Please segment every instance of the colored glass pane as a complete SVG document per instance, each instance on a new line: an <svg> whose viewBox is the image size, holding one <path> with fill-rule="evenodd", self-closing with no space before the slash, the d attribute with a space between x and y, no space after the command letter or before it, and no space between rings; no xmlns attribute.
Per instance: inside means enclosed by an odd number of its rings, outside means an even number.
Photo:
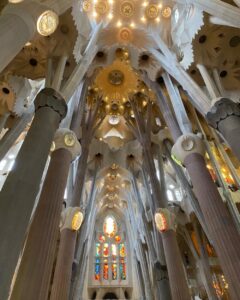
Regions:
<svg viewBox="0 0 240 300"><path fill-rule="evenodd" d="M115 280L117 279L117 264L113 263L112 266L112 279Z"/></svg>
<svg viewBox="0 0 240 300"><path fill-rule="evenodd" d="M106 239L104 235L100 235L99 238L99 242L101 243L105 242Z"/></svg>
<svg viewBox="0 0 240 300"><path fill-rule="evenodd" d="M115 240L118 244L121 240L121 237L118 235L115 236Z"/></svg>
<svg viewBox="0 0 240 300"><path fill-rule="evenodd" d="M108 243L104 243L103 248L103 255L104 257L108 257L109 255L109 244Z"/></svg>
<svg viewBox="0 0 240 300"><path fill-rule="evenodd" d="M122 260L121 258L119 267L120 271L120 276L121 280L126 280L126 264L123 258Z"/></svg>
<svg viewBox="0 0 240 300"><path fill-rule="evenodd" d="M95 280L100 280L100 259L97 258L96 260L95 267Z"/></svg>
<svg viewBox="0 0 240 300"><path fill-rule="evenodd" d="M111 249L112 247L112 256L117 256L117 248L116 244L112 244L111 247L112 245Z"/></svg>
<svg viewBox="0 0 240 300"><path fill-rule="evenodd" d="M104 263L103 268L103 278L106 280L108 280L108 264L106 263Z"/></svg>
<svg viewBox="0 0 240 300"><path fill-rule="evenodd" d="M111 238L113 238L115 235L117 231L117 224L115 220L112 216L109 216L105 218L103 225L103 230L105 234L106 235Z"/></svg>
<svg viewBox="0 0 240 300"><path fill-rule="evenodd" d="M101 244L100 243L96 243L96 256L100 256L101 250Z"/></svg>
<svg viewBox="0 0 240 300"><path fill-rule="evenodd" d="M125 245L126 244L122 243L119 245L119 249L120 257L125 257L126 256Z"/></svg>

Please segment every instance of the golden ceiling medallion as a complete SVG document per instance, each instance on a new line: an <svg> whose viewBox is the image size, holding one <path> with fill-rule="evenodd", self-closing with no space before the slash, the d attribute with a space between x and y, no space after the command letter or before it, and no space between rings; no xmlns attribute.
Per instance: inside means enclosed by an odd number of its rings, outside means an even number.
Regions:
<svg viewBox="0 0 240 300"><path fill-rule="evenodd" d="M151 19L155 19L157 18L159 13L159 9L157 5L153 4L151 4L147 6L145 10L145 14L146 18Z"/></svg>
<svg viewBox="0 0 240 300"><path fill-rule="evenodd" d="M131 1L125 1L121 4L120 11L122 16L125 17L129 18L133 16L135 10L134 3Z"/></svg>
<svg viewBox="0 0 240 300"><path fill-rule="evenodd" d="M82 7L85 12L89 12L90 11L92 7L91 2L90 0L84 0L82 4Z"/></svg>
<svg viewBox="0 0 240 300"><path fill-rule="evenodd" d="M124 99L127 99L130 92L137 89L138 79L136 75L130 66L123 61L116 59L111 65L105 68L98 73L95 83L97 88L101 91L103 95L103 99L110 104L111 109L114 111L119 108L124 101Z"/></svg>
<svg viewBox="0 0 240 300"><path fill-rule="evenodd" d="M99 0L95 5L95 12L96 10L97 14L102 15L104 15L108 13L110 9L109 5L107 0Z"/></svg>
<svg viewBox="0 0 240 300"><path fill-rule="evenodd" d="M167 6L163 8L161 13L163 14L161 15L165 18L169 18L171 15L172 11L171 7Z"/></svg>
<svg viewBox="0 0 240 300"><path fill-rule="evenodd" d="M129 42L131 41L133 37L132 32L129 28L125 27L123 28L121 28L119 32L119 40L124 43Z"/></svg>
<svg viewBox="0 0 240 300"><path fill-rule="evenodd" d="M109 74L108 78L109 82L113 85L116 85L117 86L122 84L124 80L124 74L119 70L112 70Z"/></svg>

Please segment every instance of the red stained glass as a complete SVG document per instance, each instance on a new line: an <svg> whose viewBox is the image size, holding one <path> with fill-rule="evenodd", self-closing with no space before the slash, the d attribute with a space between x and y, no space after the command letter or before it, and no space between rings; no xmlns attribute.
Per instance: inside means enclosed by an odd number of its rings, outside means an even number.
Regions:
<svg viewBox="0 0 240 300"><path fill-rule="evenodd" d="M108 264L106 263L104 263L103 270L103 278L106 280L108 280Z"/></svg>
<svg viewBox="0 0 240 300"><path fill-rule="evenodd" d="M105 241L106 239L104 235L100 235L99 238L100 243L106 242Z"/></svg>
<svg viewBox="0 0 240 300"><path fill-rule="evenodd" d="M109 244L108 243L104 243L103 248L103 257L108 257L109 255Z"/></svg>

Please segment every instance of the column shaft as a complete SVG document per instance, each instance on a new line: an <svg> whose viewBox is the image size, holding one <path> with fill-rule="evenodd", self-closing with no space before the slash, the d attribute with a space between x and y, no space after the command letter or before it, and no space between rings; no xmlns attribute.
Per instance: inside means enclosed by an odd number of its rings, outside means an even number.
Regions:
<svg viewBox="0 0 240 300"><path fill-rule="evenodd" d="M20 253L22 249L26 232L36 197L39 190L41 179L55 131L59 125L62 116L66 115L66 105L63 99L58 97L55 91L46 89L42 91L37 98L37 109L34 120L16 159L15 164L4 185L0 195L0 265L1 273L0 278L1 282L0 289L0 299L5 300L7 299L11 283Z"/></svg>
<svg viewBox="0 0 240 300"><path fill-rule="evenodd" d="M50 298L50 300L68 300L69 298L70 287L72 272L72 265L74 258L75 249L77 234L77 232L69 229L65 229L61 231L60 243L56 267L55 269L53 283Z"/></svg>
<svg viewBox="0 0 240 300"><path fill-rule="evenodd" d="M11 61L20 51L27 42L32 39L35 31L35 28L30 29L23 19L15 14L3 14L0 18L0 43L5 47L1 47L0 66L0 73Z"/></svg>
<svg viewBox="0 0 240 300"><path fill-rule="evenodd" d="M28 299L44 300L48 299L49 287L55 255L57 240L59 232L59 225L62 207L62 203L67 180L69 167L72 157L70 152L65 149L59 149L53 152L38 205L30 228L26 244L18 272L16 281L10 298L15 300Z"/></svg>
<svg viewBox="0 0 240 300"><path fill-rule="evenodd" d="M240 279L240 257L239 253L240 245L240 241L239 234L231 217L223 202L215 184L214 184L206 167L204 159L200 154L193 153L187 156L184 163L190 175L195 193L197 197L207 225L209 233L214 245L213 245L217 253L220 260L220 263L228 281L232 299L235 300L239 299Z"/></svg>
<svg viewBox="0 0 240 300"><path fill-rule="evenodd" d="M162 235L165 257L166 258L170 285L172 297L173 300L186 300L191 299L185 275L180 252L177 244L175 231L171 230L168 230L164 232L163 231Z"/></svg>

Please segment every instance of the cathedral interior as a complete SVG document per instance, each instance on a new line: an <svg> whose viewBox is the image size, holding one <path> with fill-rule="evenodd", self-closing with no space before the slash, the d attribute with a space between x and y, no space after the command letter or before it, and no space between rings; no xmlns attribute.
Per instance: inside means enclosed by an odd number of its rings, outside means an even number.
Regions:
<svg viewBox="0 0 240 300"><path fill-rule="evenodd" d="M240 300L240 0L0 0L0 142L0 300L86 300L90 299L155 300Z"/></svg>

